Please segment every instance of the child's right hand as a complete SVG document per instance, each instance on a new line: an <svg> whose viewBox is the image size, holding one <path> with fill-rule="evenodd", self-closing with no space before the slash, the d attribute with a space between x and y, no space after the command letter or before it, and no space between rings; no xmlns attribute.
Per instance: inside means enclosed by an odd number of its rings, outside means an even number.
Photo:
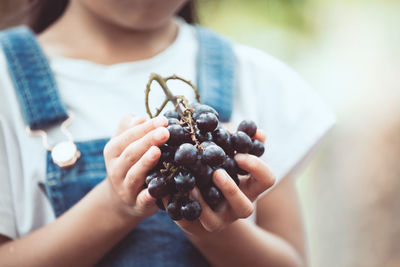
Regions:
<svg viewBox="0 0 400 267"><path fill-rule="evenodd" d="M169 138L169 132L165 127L168 123L167 119L161 116L147 121L145 118L129 116L121 120L118 130L106 145L104 149L104 156L107 173L107 185L110 189L109 200L113 210L116 210L120 215L134 219L141 220L154 214L157 210L155 203L155 199L151 197L147 189L143 189L143 185L147 174L158 162L161 152L158 147L165 143Z"/></svg>

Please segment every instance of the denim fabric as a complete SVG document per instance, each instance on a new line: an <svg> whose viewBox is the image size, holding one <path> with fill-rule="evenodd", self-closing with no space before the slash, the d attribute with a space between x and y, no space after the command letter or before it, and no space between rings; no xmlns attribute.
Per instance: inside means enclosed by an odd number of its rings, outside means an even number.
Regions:
<svg viewBox="0 0 400 267"><path fill-rule="evenodd" d="M232 47L229 42L211 31L198 25L197 32L199 43L199 51L197 57L197 84L201 97L202 102L215 108L219 112L221 122L229 122L232 112L234 95L236 90L235 71L235 56Z"/></svg>
<svg viewBox="0 0 400 267"><path fill-rule="evenodd" d="M36 42L33 34L26 27L20 27L2 33L0 40L3 46L8 62L9 69L27 124L34 128L45 128L65 119L66 112L59 98L57 88L45 57ZM201 254L188 240L181 229L172 221L164 211L159 211L153 216L146 219L141 223L106 255L97 265L100 266L209 266L208 262ZM103 150L108 138L75 143L82 155L72 167L62 169L52 162L51 152L47 152L46 182L45 186L47 195L57 217L74 205L94 187L106 177ZM197 27L199 35L198 79L203 102L211 105L219 111L222 120L227 121L231 115L234 90L233 53L230 44L213 33L203 28Z"/></svg>
<svg viewBox="0 0 400 267"><path fill-rule="evenodd" d="M56 83L48 64L47 60L39 46L32 32L27 27L18 27L0 33L0 42L7 60L10 75L15 87L25 121L29 125L32 130L43 129L64 121L68 116L65 108L61 101L56 87Z"/></svg>

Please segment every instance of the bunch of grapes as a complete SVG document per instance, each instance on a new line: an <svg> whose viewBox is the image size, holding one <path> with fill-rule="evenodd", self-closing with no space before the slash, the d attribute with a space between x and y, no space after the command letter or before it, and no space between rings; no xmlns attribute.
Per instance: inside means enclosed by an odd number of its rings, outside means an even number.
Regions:
<svg viewBox="0 0 400 267"><path fill-rule="evenodd" d="M207 203L214 211L225 198L219 189L215 186L212 180L213 172L220 167L225 170L239 187L240 181L238 175L249 175L246 171L239 168L234 159L235 153L249 153L260 157L264 152L264 144L254 138L257 130L256 124L250 120L245 120L240 123L236 132L232 134L220 126L218 112L211 107L203 104L196 103L185 107L185 111L179 113L174 110L166 111L163 115L169 119L167 128L170 134L169 140L161 148L161 157L156 167L151 170L146 177L145 184L149 191L150 195L157 199L159 207L166 210L169 216L174 220L185 219L189 221L195 221L201 214L202 208L199 202L191 198L189 193L196 185ZM161 199L168 197L168 203L165 208Z"/></svg>

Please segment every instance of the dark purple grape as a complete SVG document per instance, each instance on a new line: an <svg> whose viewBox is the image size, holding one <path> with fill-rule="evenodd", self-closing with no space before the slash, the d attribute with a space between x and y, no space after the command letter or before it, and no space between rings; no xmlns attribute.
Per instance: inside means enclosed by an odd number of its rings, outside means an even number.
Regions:
<svg viewBox="0 0 400 267"><path fill-rule="evenodd" d="M161 153L161 155L159 161L161 163L166 162L170 162L174 159L175 149L165 144L160 147Z"/></svg>
<svg viewBox="0 0 400 267"><path fill-rule="evenodd" d="M215 114L211 113L201 113L196 120L196 124L198 129L202 132L211 132L215 130L218 125L219 122L218 119Z"/></svg>
<svg viewBox="0 0 400 267"><path fill-rule="evenodd" d="M168 125L167 128L170 134L169 140L167 142L168 145L176 146L181 144L184 141L185 137L185 133L183 129L180 125Z"/></svg>
<svg viewBox="0 0 400 267"><path fill-rule="evenodd" d="M183 217L181 210L181 201L180 201L177 199L171 200L173 199L171 199L167 206L167 212L170 218L174 220L181 220Z"/></svg>
<svg viewBox="0 0 400 267"><path fill-rule="evenodd" d="M225 150L225 151L230 149L228 148L231 148L231 137L229 133L227 131L220 127L219 127L212 133L213 137L213 140L214 142Z"/></svg>
<svg viewBox="0 0 400 267"><path fill-rule="evenodd" d="M252 145L252 141L249 136L245 133L241 131L237 131L239 132L234 133L231 138L231 142L232 146L237 152L242 153L248 153L251 149Z"/></svg>
<svg viewBox="0 0 400 267"><path fill-rule="evenodd" d="M165 208L164 205L162 201L162 199L157 199L156 202L156 204L160 210L164 210L165 212Z"/></svg>
<svg viewBox="0 0 400 267"><path fill-rule="evenodd" d="M165 117L168 118L174 118L178 120L180 119L180 118L179 114L175 111L171 110L167 111L164 114Z"/></svg>
<svg viewBox="0 0 400 267"><path fill-rule="evenodd" d="M237 175L237 166L236 161L232 158L228 156L227 155L224 164L222 166L223 169L232 177L236 175Z"/></svg>
<svg viewBox="0 0 400 267"><path fill-rule="evenodd" d="M178 149L176 150L174 160L178 165L187 166L194 164L196 162L198 153L198 149L193 145L188 143L183 143L185 144L180 145Z"/></svg>
<svg viewBox="0 0 400 267"><path fill-rule="evenodd" d="M152 179L148 185L148 190L150 195L155 198L162 198L169 194L169 187L166 178L163 176L159 176L157 177Z"/></svg>
<svg viewBox="0 0 400 267"><path fill-rule="evenodd" d="M215 209L218 205L224 199L223 195L219 189L214 186L211 186L211 187L204 189L202 193L204 199L209 206L213 209Z"/></svg>
<svg viewBox="0 0 400 267"><path fill-rule="evenodd" d="M202 155L202 162L211 166L212 167L216 167L221 165L224 164L226 155L223 149L220 147L216 145L210 145L205 148Z"/></svg>
<svg viewBox="0 0 400 267"><path fill-rule="evenodd" d="M202 133L202 132L198 130L197 132L196 130L196 136L199 142L212 141L212 134L210 132Z"/></svg>
<svg viewBox="0 0 400 267"><path fill-rule="evenodd" d="M238 127L238 131L241 131L245 133L250 137L254 137L257 131L257 127L254 121L250 120L243 120L239 125Z"/></svg>
<svg viewBox="0 0 400 267"><path fill-rule="evenodd" d="M158 172L151 172L153 173L148 174L145 179L145 184L148 185L149 185L150 181L157 177L163 176Z"/></svg>
<svg viewBox="0 0 400 267"><path fill-rule="evenodd" d="M217 145L213 142L211 141L205 141L201 143L200 146L204 148L203 149L211 145Z"/></svg>
<svg viewBox="0 0 400 267"><path fill-rule="evenodd" d="M178 119L174 118L168 118L168 125L172 125L177 124L179 125L180 123Z"/></svg>
<svg viewBox="0 0 400 267"><path fill-rule="evenodd" d="M195 175L196 179L196 185L198 188L202 188L207 186L211 183L214 170L209 166L202 163L199 159L195 164L190 167L191 172Z"/></svg>
<svg viewBox="0 0 400 267"><path fill-rule="evenodd" d="M201 114L206 113L213 113L218 119L219 117L219 115L217 111L213 108L207 105L202 104L198 104L193 108L195 109L192 117L196 120Z"/></svg>
<svg viewBox="0 0 400 267"><path fill-rule="evenodd" d="M202 210L201 206L199 202L195 200L188 200L184 202L181 208L181 211L184 218L189 221L194 221L200 217Z"/></svg>
<svg viewBox="0 0 400 267"><path fill-rule="evenodd" d="M260 157L264 154L265 148L263 143L258 140L254 140L252 144L252 148L249 153L258 157Z"/></svg>
<svg viewBox="0 0 400 267"><path fill-rule="evenodd" d="M191 173L187 172L179 172L174 178L176 189L180 192L187 192L193 189L195 185L195 178Z"/></svg>

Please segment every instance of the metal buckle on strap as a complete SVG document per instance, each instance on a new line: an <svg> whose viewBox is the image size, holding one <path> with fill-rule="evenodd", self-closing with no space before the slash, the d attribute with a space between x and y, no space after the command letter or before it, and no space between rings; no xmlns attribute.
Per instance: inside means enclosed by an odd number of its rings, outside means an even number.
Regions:
<svg viewBox="0 0 400 267"><path fill-rule="evenodd" d="M65 168L73 166L79 158L81 154L74 142L72 134L68 131L67 127L72 123L73 117L73 112L68 112L69 117L62 123L60 127L61 131L68 139L68 141L63 141L58 143L54 146L50 146L48 143L48 136L46 132L42 130L31 130L28 125L26 128L27 132L30 136L42 136L42 141L43 147L47 150L51 152L53 162L61 168Z"/></svg>

